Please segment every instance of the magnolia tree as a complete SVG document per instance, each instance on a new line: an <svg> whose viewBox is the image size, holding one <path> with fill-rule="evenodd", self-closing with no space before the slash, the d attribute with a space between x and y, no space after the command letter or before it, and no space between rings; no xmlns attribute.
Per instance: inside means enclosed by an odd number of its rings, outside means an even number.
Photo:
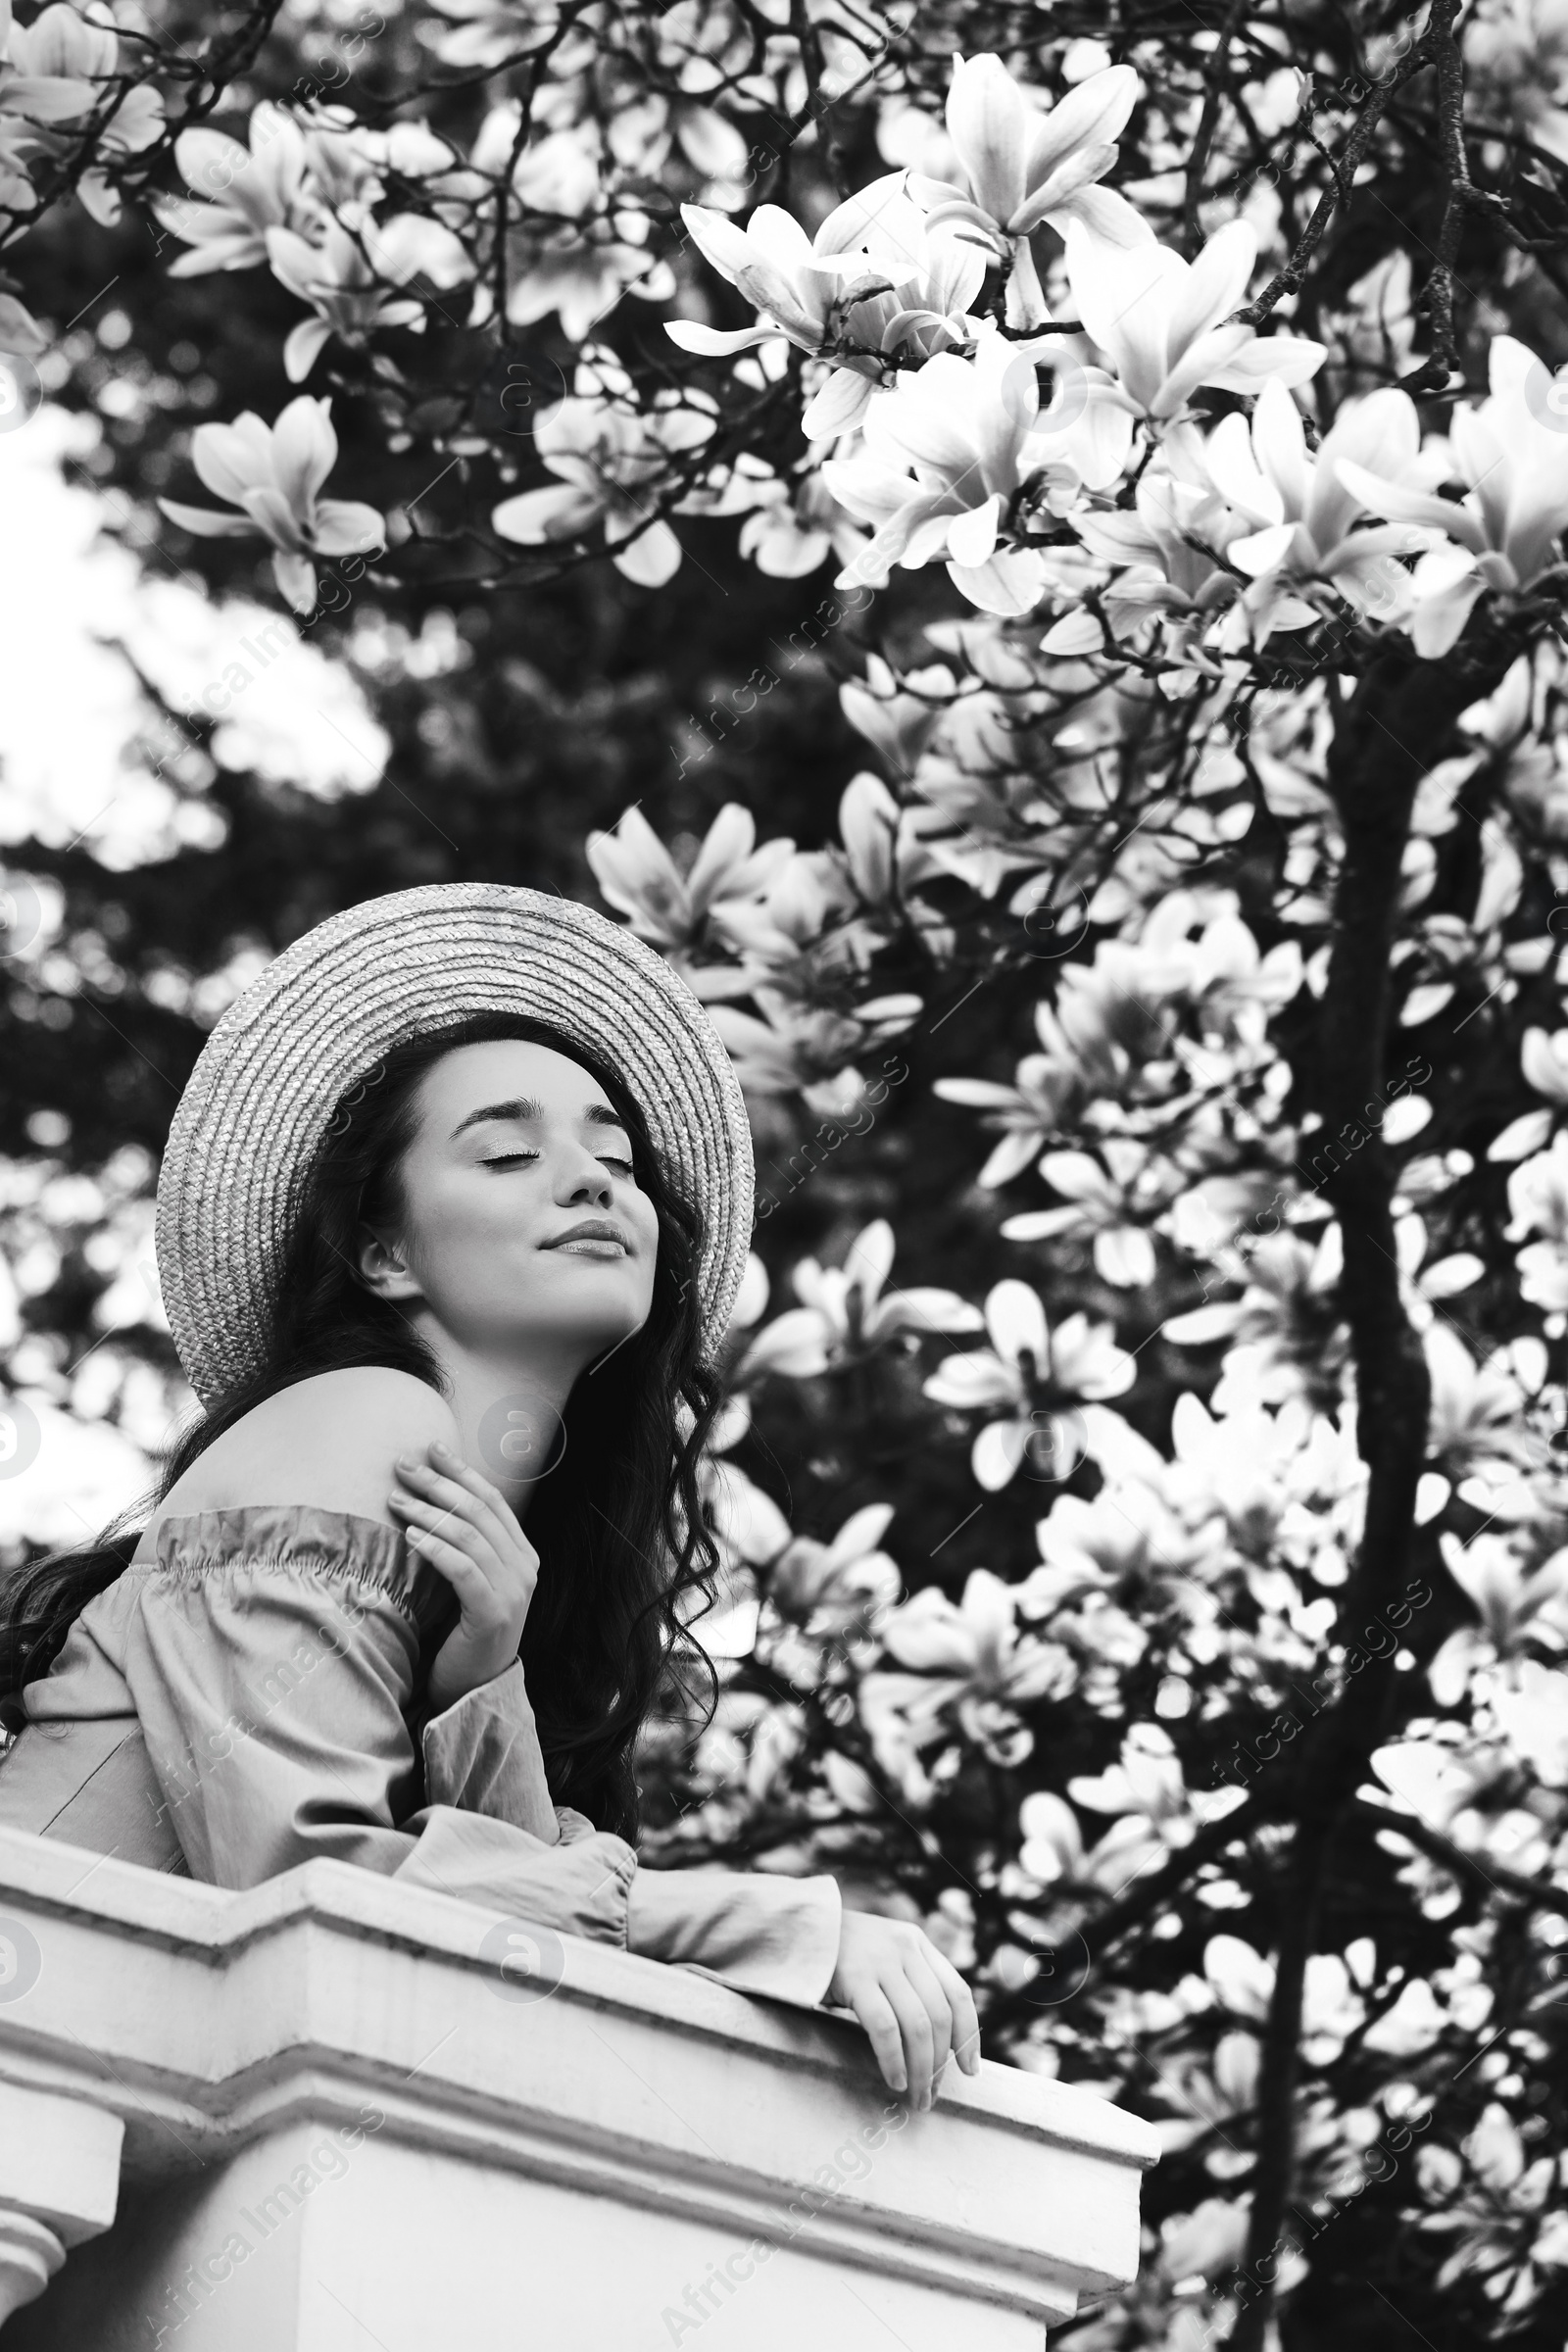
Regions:
<svg viewBox="0 0 1568 2352"><path fill-rule="evenodd" d="M1556 913L1568 901L1565 738L1568 117L1561 27L1528 6L1154 10L506 0L198 19L57 0L24 26L0 0L0 191L12 399L34 401L56 340L38 256L72 206L155 243L161 299L219 277L264 325L289 396L201 421L160 474L164 546L190 567L223 537L309 627L364 597L499 598L591 572L617 596L686 593L716 629L736 564L800 589L801 614L682 721L666 783L737 776L806 666L833 677L864 761L800 843L715 789L704 834L667 847L657 789L583 843L600 894L709 1004L755 1108L760 1156L756 1248L726 1348L731 1396L706 1469L726 1582L692 1633L715 1661L717 1710L696 1738L674 1695L643 1757L652 1858L837 1872L853 1900L921 1919L978 1988L989 2055L1103 2089L1160 2124L1140 2282L1060 2334L1080 2347L1307 2344L1323 2333L1557 2346L1568 2310L1561 2003L1568 1936L1568 1063ZM906 1190L814 1254L808 1214L878 1125L901 1134ZM906 1241L923 1137L959 1171ZM333 405L355 417L355 465L340 466Z"/></svg>

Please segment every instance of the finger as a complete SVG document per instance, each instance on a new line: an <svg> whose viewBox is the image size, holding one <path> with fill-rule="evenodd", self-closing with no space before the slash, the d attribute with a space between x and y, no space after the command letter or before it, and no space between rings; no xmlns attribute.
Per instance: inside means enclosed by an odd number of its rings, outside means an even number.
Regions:
<svg viewBox="0 0 1568 2352"><path fill-rule="evenodd" d="M908 2077L905 2057L903 2036L896 2013L880 1985L872 1979L851 1991L848 2003L866 2032L881 2073L889 2087L900 2093L906 2092Z"/></svg>
<svg viewBox="0 0 1568 2352"><path fill-rule="evenodd" d="M971 2075L977 2074L980 2060L980 2031L977 2011L971 1989L959 1971L937 1946L931 1945L925 1956L949 1999L952 2015L952 2049L963 2071Z"/></svg>
<svg viewBox="0 0 1568 2352"><path fill-rule="evenodd" d="M498 1549L508 1544L509 1535L487 1504L466 1484L451 1476L423 1468L418 1478L417 1492L421 1500L438 1505L455 1519L462 1519L484 1534L485 1540ZM514 1545L516 1531L512 1531L511 1542Z"/></svg>
<svg viewBox="0 0 1568 2352"><path fill-rule="evenodd" d="M408 1541L419 1559L426 1561L451 1585L459 1600L464 1619L478 1625L486 1625L501 1612L501 1603L494 1583L470 1553L447 1538L431 1530L415 1528L408 1531Z"/></svg>
<svg viewBox="0 0 1568 2352"><path fill-rule="evenodd" d="M518 1587L531 1592L539 1565L538 1554L517 1530L497 1535L477 1499L446 1482L421 1481L427 1491L412 1496L400 1491L391 1497L411 1516L468 1551L498 1590ZM448 1485L449 1493L441 1495L433 1492L438 1484Z"/></svg>
<svg viewBox="0 0 1568 2352"><path fill-rule="evenodd" d="M490 1587L500 1582L501 1564L487 1539L474 1526L444 1506L417 1496L394 1496L393 1500L415 1525L409 1532L411 1542L417 1531L439 1539L464 1553Z"/></svg>
<svg viewBox="0 0 1568 2352"><path fill-rule="evenodd" d="M433 1463L435 1476L447 1478L465 1488L493 1519L498 1531L513 1541L526 1542L512 1507L496 1486L463 1457L452 1450L438 1451L438 1442L433 1442L428 1450Z"/></svg>
<svg viewBox="0 0 1568 2352"><path fill-rule="evenodd" d="M907 2077L909 2101L918 2109L929 2105L932 2093L933 2060L933 2028L926 2006L904 1971L882 1978L881 1987L898 2020Z"/></svg>
<svg viewBox="0 0 1568 2352"><path fill-rule="evenodd" d="M501 1559L519 1556L537 1567L539 1557L509 1507L481 1476L466 1465L460 1465L463 1475L449 1475L438 1470L425 1469L420 1481L421 1493L475 1527Z"/></svg>
<svg viewBox="0 0 1568 2352"><path fill-rule="evenodd" d="M932 2031L932 2086L933 2096L951 2052L953 2030L953 2010L948 1994L924 1954L917 1950L906 1958L906 1973L915 1992L925 2007Z"/></svg>

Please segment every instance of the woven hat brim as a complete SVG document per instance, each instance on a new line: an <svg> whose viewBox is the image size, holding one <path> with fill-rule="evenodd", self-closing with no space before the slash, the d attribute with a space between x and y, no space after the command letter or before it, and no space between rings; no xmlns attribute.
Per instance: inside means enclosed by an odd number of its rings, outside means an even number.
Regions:
<svg viewBox="0 0 1568 2352"><path fill-rule="evenodd" d="M433 884L385 895L332 915L291 944L222 1014L204 1046L172 1121L156 1198L155 1246L164 1303L182 1367L205 1406L261 1366L289 1220L339 1097L397 1044L477 1012L510 1011L545 1020L617 1071L642 1110L661 1164L701 1213L705 1231L697 1283L708 1360L723 1338L749 1251L755 1180L749 1118L729 1055L703 1004L662 956L625 927L575 902L516 885Z"/></svg>

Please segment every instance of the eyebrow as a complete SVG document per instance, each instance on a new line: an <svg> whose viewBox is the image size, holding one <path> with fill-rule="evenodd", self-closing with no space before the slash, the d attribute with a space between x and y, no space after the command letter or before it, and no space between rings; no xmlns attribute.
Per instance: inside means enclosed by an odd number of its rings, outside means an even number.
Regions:
<svg viewBox="0 0 1568 2352"><path fill-rule="evenodd" d="M460 1121L449 1140L455 1140L469 1127L487 1120L506 1119L529 1120L542 1118L544 1114L540 1103L532 1098L521 1097L474 1109ZM619 1114L607 1104L591 1102L578 1115L581 1122L613 1127L629 1135L630 1131Z"/></svg>

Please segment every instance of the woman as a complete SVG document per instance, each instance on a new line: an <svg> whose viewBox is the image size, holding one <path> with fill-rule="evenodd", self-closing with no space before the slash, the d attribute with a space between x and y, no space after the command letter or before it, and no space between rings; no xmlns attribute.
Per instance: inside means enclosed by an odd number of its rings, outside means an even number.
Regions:
<svg viewBox="0 0 1568 2352"><path fill-rule="evenodd" d="M212 1031L174 1115L157 1195L157 1256L171 1330L205 1415L172 1447L145 1526L115 1522L96 1548L35 1563L0 1605L0 1686L21 1735L0 1767L0 1823L234 1888L327 1855L788 2000L844 2006L863 2024L888 2084L927 2107L951 2050L977 2072L979 2033L963 1979L912 1925L843 1910L833 1879L638 1868L634 1750L693 1599L710 1598L718 1555L699 1503L697 1464L721 1396L713 1365L748 1251L753 1169L744 1102L720 1040L694 994L641 940L589 909L521 888L430 886L373 900L323 922L275 958Z"/></svg>

